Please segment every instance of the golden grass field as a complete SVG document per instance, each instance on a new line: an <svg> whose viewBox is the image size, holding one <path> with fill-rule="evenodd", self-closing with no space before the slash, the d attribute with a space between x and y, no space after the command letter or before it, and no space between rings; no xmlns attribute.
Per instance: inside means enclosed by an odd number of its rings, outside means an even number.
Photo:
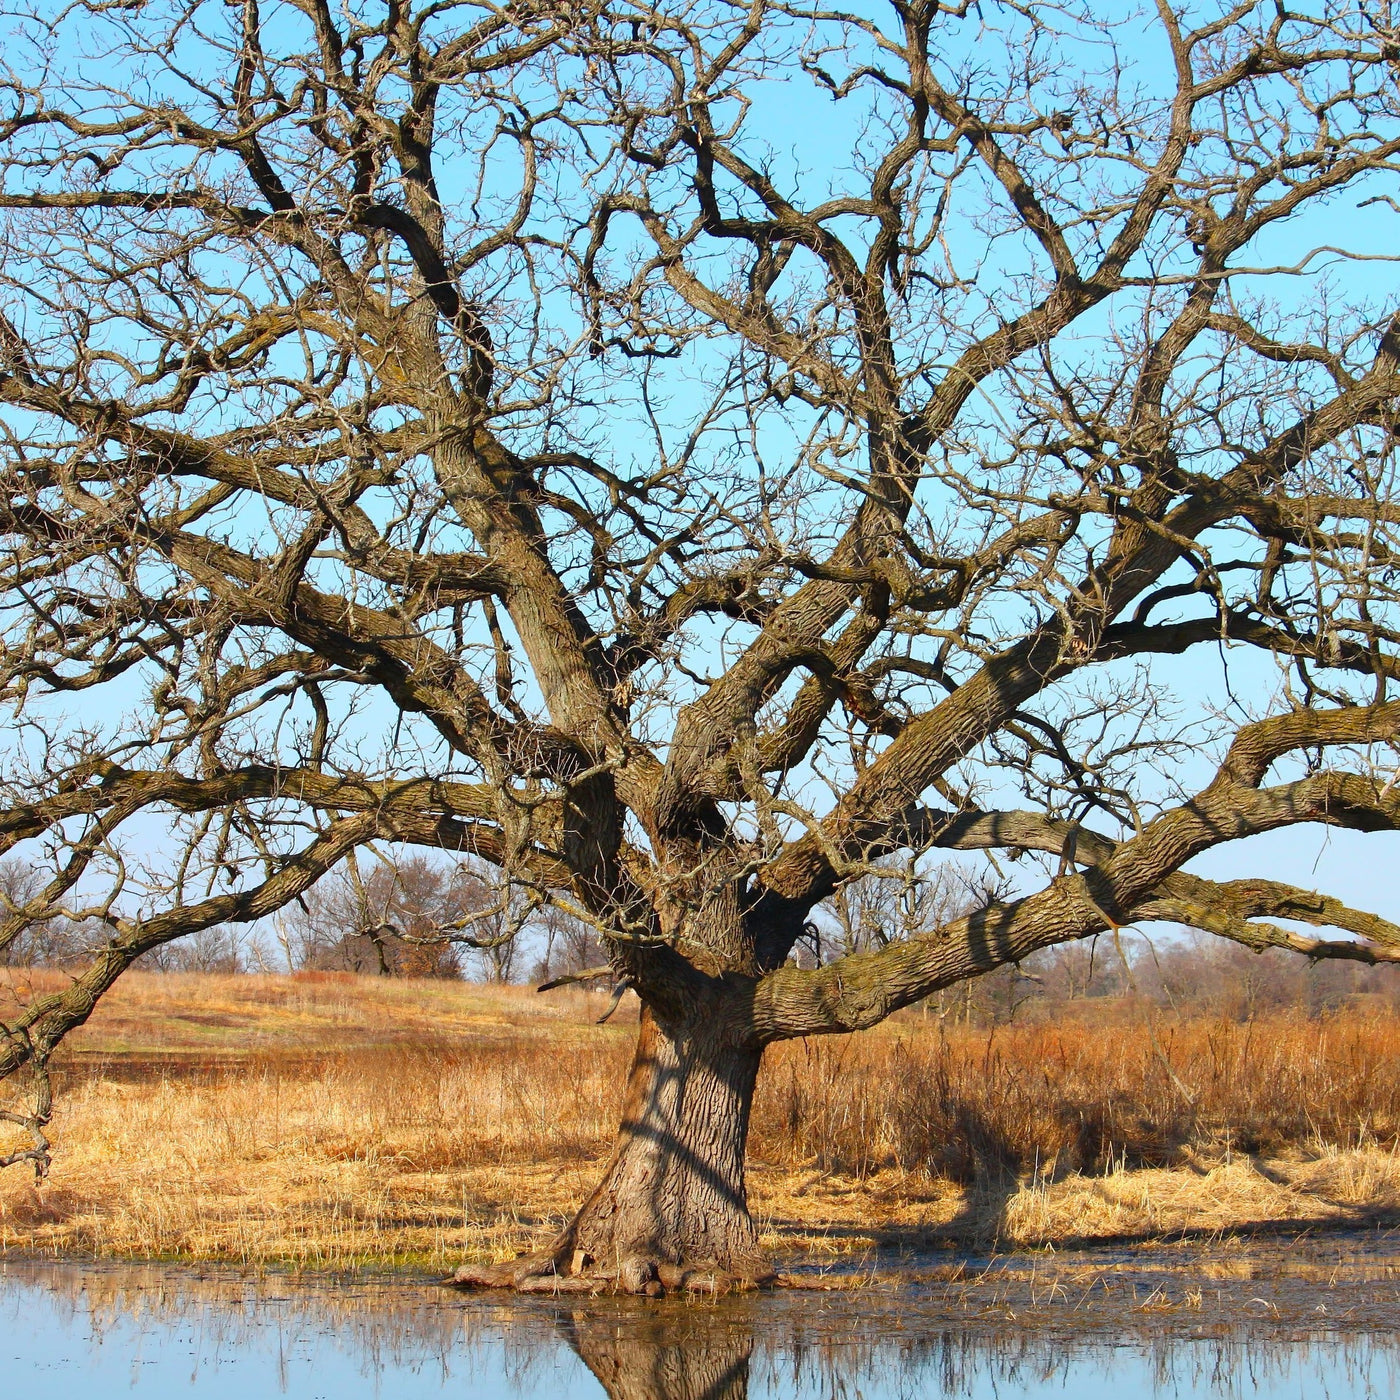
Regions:
<svg viewBox="0 0 1400 1400"><path fill-rule="evenodd" d="M460 1262L504 1258L545 1240L589 1188L611 1143L634 1028L635 1002L598 1027L601 997L440 981L129 973L67 1046L56 1071L53 1172L38 1186L24 1166L0 1172L0 1252L207 1260L328 1270L363 1266L444 1271ZM1154 1046L1139 1013L1096 1007L1092 1021L1073 1003L1049 1022L995 1029L954 1027L915 1010L860 1036L777 1046L764 1064L751 1139L751 1197L770 1250L833 1259L943 1243L1025 1245L1275 1228L1362 1225L1400 1218L1400 1019L1385 1009L1252 1022L1157 1019ZM59 974L0 971L0 1005L28 995Z"/></svg>

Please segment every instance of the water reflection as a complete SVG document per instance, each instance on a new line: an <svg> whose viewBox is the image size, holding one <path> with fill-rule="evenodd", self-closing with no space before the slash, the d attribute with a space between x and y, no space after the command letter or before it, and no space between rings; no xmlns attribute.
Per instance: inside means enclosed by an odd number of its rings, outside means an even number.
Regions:
<svg viewBox="0 0 1400 1400"><path fill-rule="evenodd" d="M609 1400L746 1400L749 1395L750 1363L755 1344L754 1327L743 1322L716 1325L709 1315L688 1310L684 1316L653 1316L624 1327L605 1313L580 1313L560 1322L562 1335L600 1383Z"/></svg>
<svg viewBox="0 0 1400 1400"><path fill-rule="evenodd" d="M1018 1259L930 1269L912 1282L851 1292L806 1292L696 1304L611 1299L519 1300L465 1296L401 1280L339 1282L211 1276L166 1268L0 1264L0 1393L103 1394L123 1390L145 1397L237 1395L447 1397L610 1397L614 1400L892 1400L896 1397L1121 1396L1331 1396L1338 1400L1395 1394L1399 1357L1400 1263L1388 1240L1375 1238L1264 1250Z"/></svg>

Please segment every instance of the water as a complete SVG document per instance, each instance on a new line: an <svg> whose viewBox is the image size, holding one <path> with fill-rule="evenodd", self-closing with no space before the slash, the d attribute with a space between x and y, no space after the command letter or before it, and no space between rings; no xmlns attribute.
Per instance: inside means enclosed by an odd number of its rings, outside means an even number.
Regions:
<svg viewBox="0 0 1400 1400"><path fill-rule="evenodd" d="M1387 1397L1400 1392L1400 1244L1383 1235L1282 1245L925 1262L925 1268L851 1291L806 1291L696 1303L467 1296L408 1279L298 1280L149 1267L0 1262L0 1395L243 1397L464 1397L611 1397L615 1400L893 1400L897 1397L1062 1397L1145 1400L1149 1397Z"/></svg>

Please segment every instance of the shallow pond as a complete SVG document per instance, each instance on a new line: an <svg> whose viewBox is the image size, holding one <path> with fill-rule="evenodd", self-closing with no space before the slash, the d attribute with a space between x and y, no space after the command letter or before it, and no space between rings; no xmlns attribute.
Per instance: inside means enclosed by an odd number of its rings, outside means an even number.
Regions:
<svg viewBox="0 0 1400 1400"><path fill-rule="evenodd" d="M612 1397L616 1400L891 1400L895 1397L1130 1396L1389 1397L1400 1390L1400 1239L1374 1234L1275 1244L924 1261L924 1267L848 1290L795 1291L706 1303L484 1298L399 1279L308 1280L155 1267L0 1261L0 1395L247 1396L336 1397Z"/></svg>

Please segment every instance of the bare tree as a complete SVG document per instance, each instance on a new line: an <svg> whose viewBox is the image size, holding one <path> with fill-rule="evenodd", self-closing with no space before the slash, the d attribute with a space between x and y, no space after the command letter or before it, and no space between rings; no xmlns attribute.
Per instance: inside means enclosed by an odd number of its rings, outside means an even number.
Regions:
<svg viewBox="0 0 1400 1400"><path fill-rule="evenodd" d="M8 915L29 905L38 893L42 882L38 873L25 862L15 858L0 859L0 909ZM48 928L41 925L37 928L29 927L17 931L0 951L0 966L20 965L49 961Z"/></svg>
<svg viewBox="0 0 1400 1400"><path fill-rule="evenodd" d="M825 904L829 928L824 940L821 927L813 925L810 939L816 962L882 948L892 943L950 923L960 916L998 900L1001 893L994 881L952 861L926 867L917 856L896 857L886 856L869 862L864 872L843 883Z"/></svg>
<svg viewBox="0 0 1400 1400"><path fill-rule="evenodd" d="M369 863L352 856L344 867L325 879L285 914L289 961L302 968L335 968L376 975L457 978L463 974L463 944L476 949L491 968L510 967L515 948L515 927L502 914L520 903L510 888L498 888L489 870L470 860L447 863L416 853L400 858L378 851Z"/></svg>
<svg viewBox="0 0 1400 1400"><path fill-rule="evenodd" d="M196 931L183 940L155 947L141 960L140 967L167 972L187 972L230 975L247 971L249 960L247 945L249 931L236 925L216 925Z"/></svg>
<svg viewBox="0 0 1400 1400"><path fill-rule="evenodd" d="M9 938L0 949L0 967L64 966L84 959L106 940L109 930L100 919L74 920L49 909L38 918L18 918ZM44 902L39 898L44 882L42 871L20 857L0 859L0 908L9 916L17 916L21 910L43 908Z"/></svg>
<svg viewBox="0 0 1400 1400"><path fill-rule="evenodd" d="M554 981L562 977L577 979L578 975L606 967L607 947L595 926L556 904L543 905L532 920L532 926L542 944L539 960L532 974L536 981L544 983Z"/></svg>
<svg viewBox="0 0 1400 1400"><path fill-rule="evenodd" d="M552 902L594 927L644 1008L620 1137L598 1187L545 1255L462 1280L611 1279L638 1292L769 1276L746 1205L743 1148L764 1047L783 1038L858 1030L943 987L1134 920L1173 920L1252 947L1368 961L1400 959L1400 927L1334 898L1261 877L1216 884L1183 869L1207 847L1302 822L1387 832L1398 826L1394 474L1400 323L1389 286L1369 273L1394 245L1400 36L1384 2L1323 0L1305 17L1273 3L1150 7L1129 26L1072 4L897 0L879 15L782 0L516 4L154 0L13 21L0 125L5 699L16 717L4 770L0 840L45 877L0 923L0 948L43 917L100 918L111 935L66 990L37 999L2 1030L0 1074L37 1066L141 953L202 929L281 911L368 842L438 848L491 862L528 908ZM973 850L1021 861L1018 883L961 915L814 968L792 961L816 910L889 857Z"/></svg>

